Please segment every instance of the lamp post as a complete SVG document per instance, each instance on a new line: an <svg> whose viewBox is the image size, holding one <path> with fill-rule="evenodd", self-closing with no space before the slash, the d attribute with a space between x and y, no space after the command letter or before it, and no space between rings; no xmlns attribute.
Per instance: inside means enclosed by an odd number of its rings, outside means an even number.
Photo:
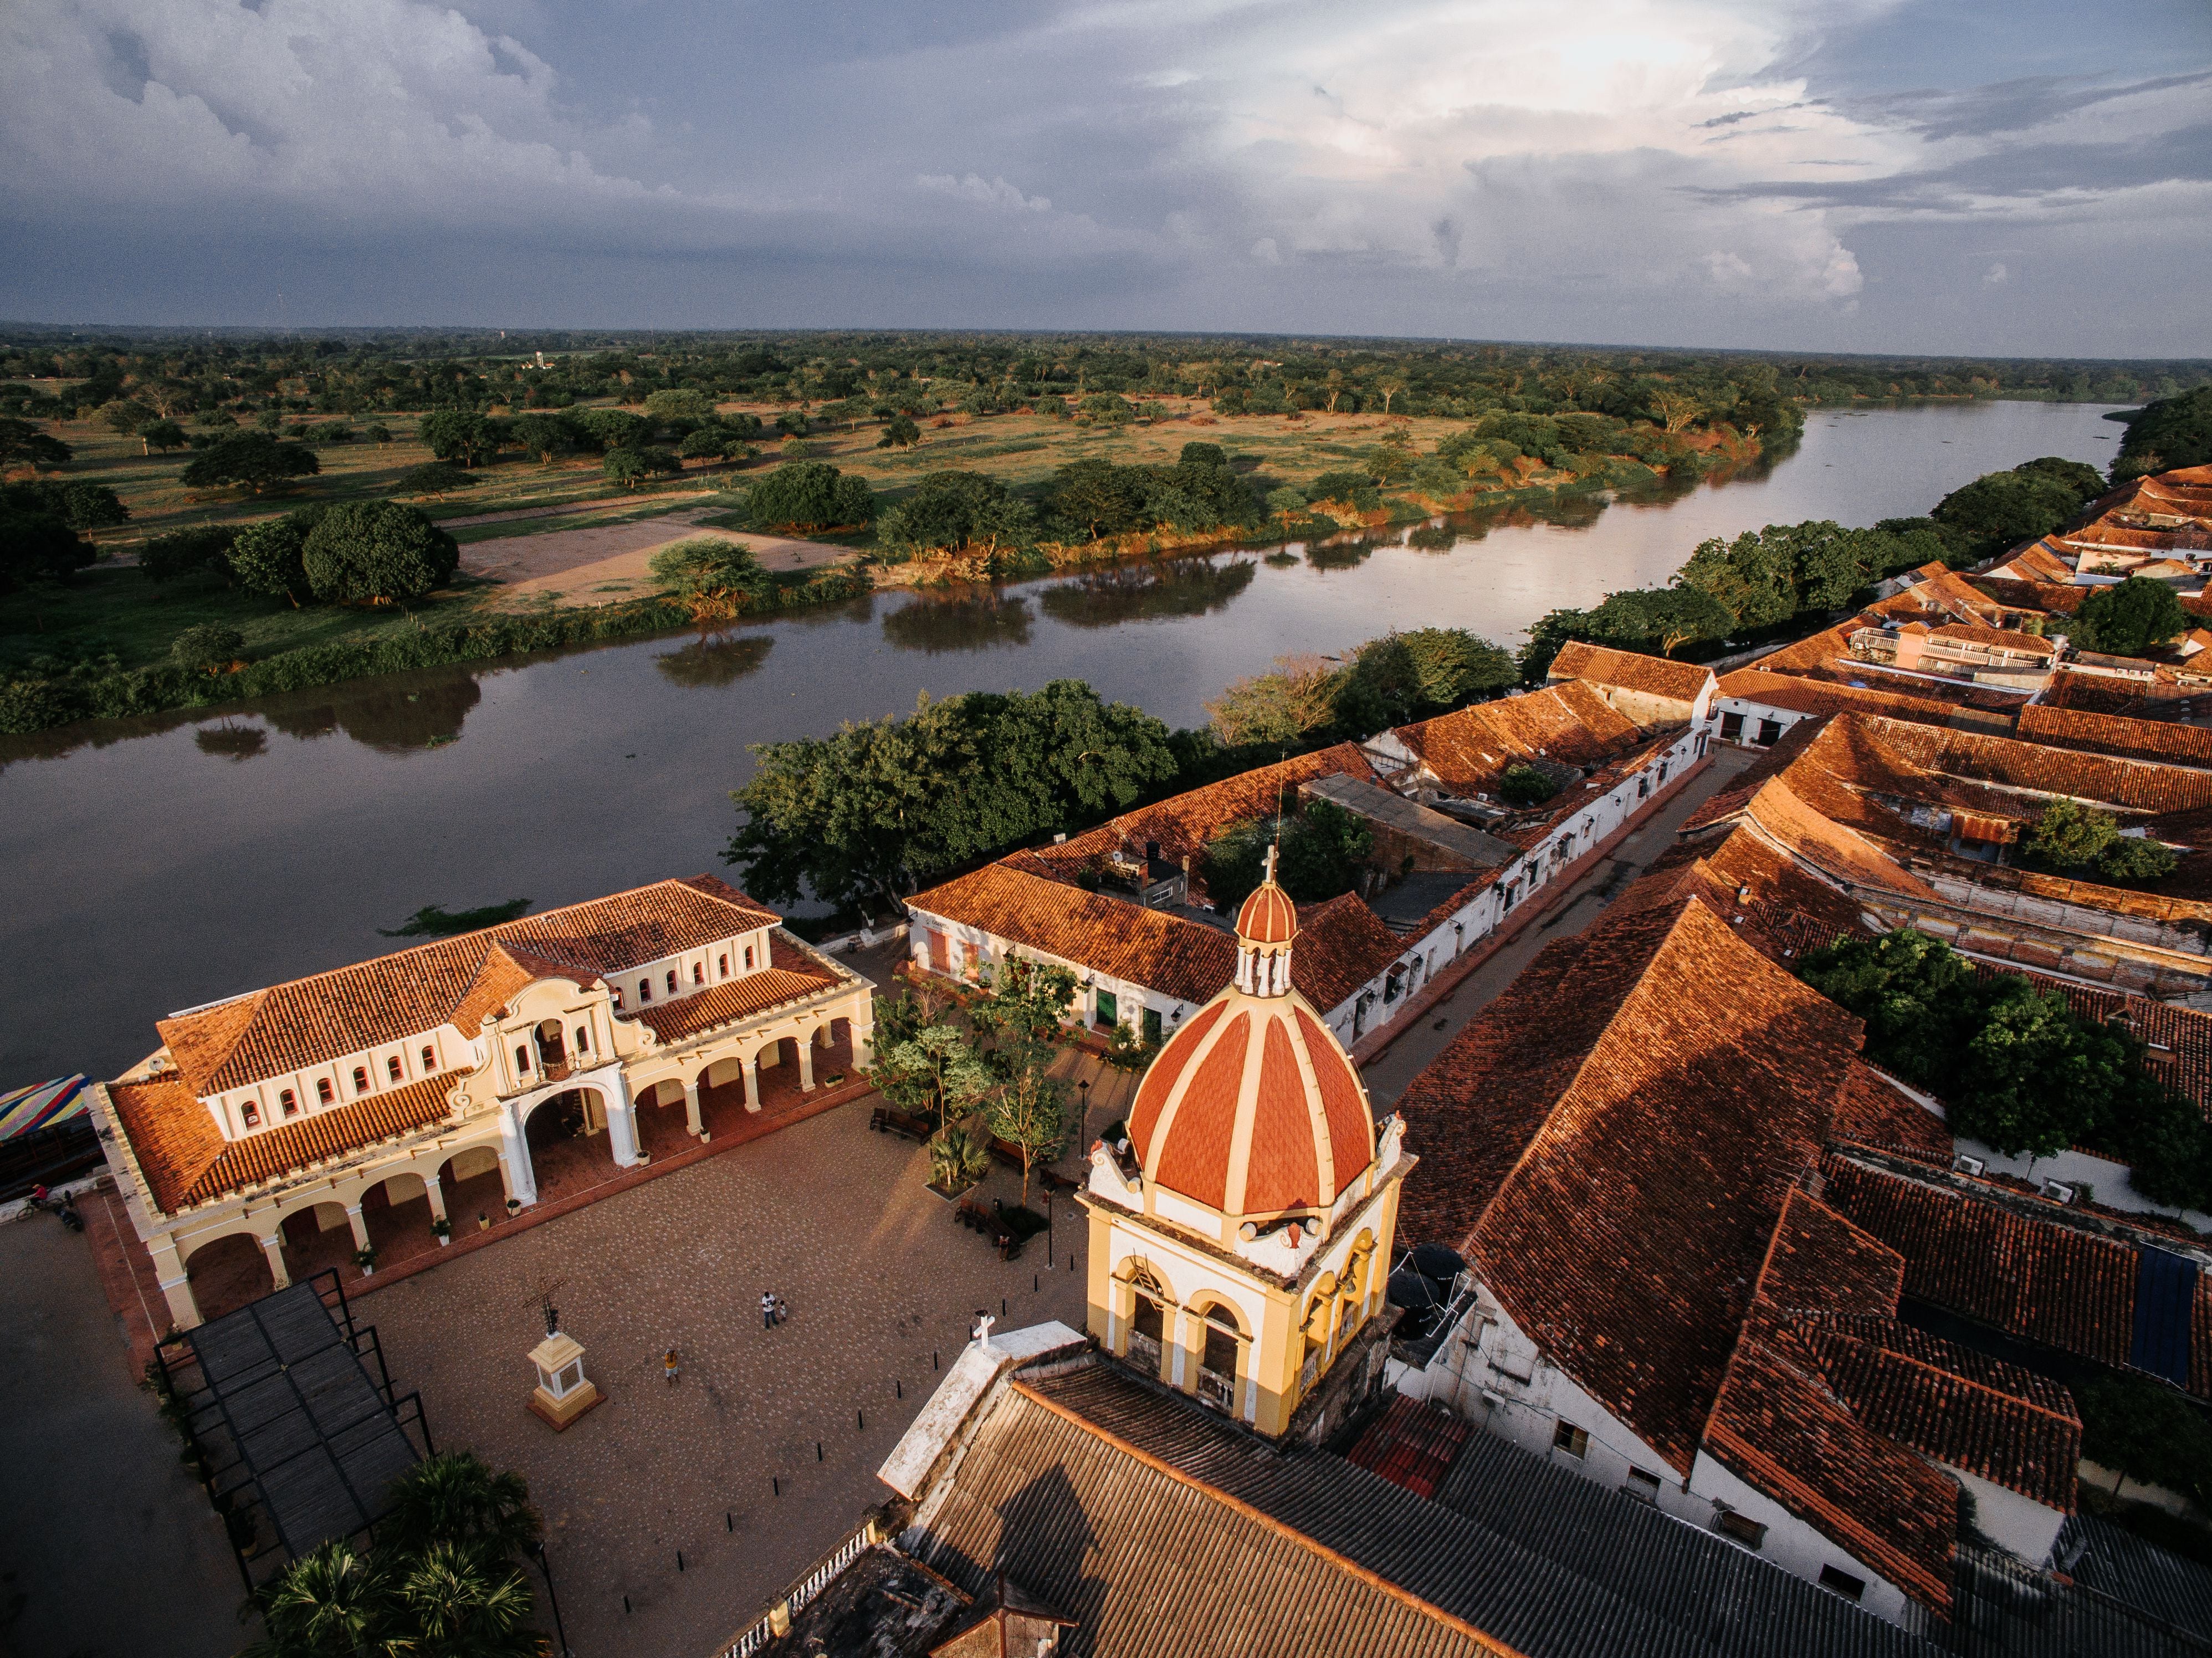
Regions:
<svg viewBox="0 0 2212 1658"><path fill-rule="evenodd" d="M530 1550L546 1582L550 1606L556 1623L556 1631L562 1658L574 1658L574 1655L567 1642L544 1541L539 1538L530 1546Z"/></svg>
<svg viewBox="0 0 2212 1658"><path fill-rule="evenodd" d="M1079 1085L1081 1120L1081 1138L1085 1143L1086 1156L1088 1151L1088 1096L1091 1084L1088 1078L1079 1079Z"/></svg>

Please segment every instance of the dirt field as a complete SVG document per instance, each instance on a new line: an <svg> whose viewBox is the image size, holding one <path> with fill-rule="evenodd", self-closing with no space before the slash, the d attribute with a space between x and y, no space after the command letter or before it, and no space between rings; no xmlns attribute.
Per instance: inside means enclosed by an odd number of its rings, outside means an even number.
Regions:
<svg viewBox="0 0 2212 1658"><path fill-rule="evenodd" d="M648 565L653 552L675 542L708 537L739 542L751 549L763 567L772 571L809 569L854 559L851 549L755 533L739 535L701 525L699 520L720 510L710 501L695 508L633 522L600 525L477 542L462 547L462 568L470 574L504 584L495 602L503 609L553 602L578 606L601 606L641 596L653 590Z"/></svg>

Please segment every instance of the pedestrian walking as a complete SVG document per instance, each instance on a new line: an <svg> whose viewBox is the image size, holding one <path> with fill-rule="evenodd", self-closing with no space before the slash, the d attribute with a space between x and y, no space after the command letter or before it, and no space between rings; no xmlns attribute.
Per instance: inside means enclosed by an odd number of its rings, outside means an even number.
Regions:
<svg viewBox="0 0 2212 1658"><path fill-rule="evenodd" d="M772 1308L774 1321L778 1325L788 1317L788 1309L784 1298L779 1294L771 1296Z"/></svg>
<svg viewBox="0 0 2212 1658"><path fill-rule="evenodd" d="M776 1321L776 1303L775 1296L771 1292L763 1291L760 1302L764 1329L773 1329Z"/></svg>
<svg viewBox="0 0 2212 1658"><path fill-rule="evenodd" d="M664 1370L666 1381L671 1385L676 1384L679 1379L680 1369L678 1351L672 1346L664 1355Z"/></svg>

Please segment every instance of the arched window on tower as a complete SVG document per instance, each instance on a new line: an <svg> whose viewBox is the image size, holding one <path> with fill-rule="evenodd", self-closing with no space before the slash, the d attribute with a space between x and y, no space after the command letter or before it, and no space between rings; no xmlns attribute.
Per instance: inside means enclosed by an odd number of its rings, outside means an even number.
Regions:
<svg viewBox="0 0 2212 1658"><path fill-rule="evenodd" d="M1203 1342L1197 1386L1198 1394L1202 1401L1233 1413L1237 1411L1237 1390L1240 1350L1244 1335L1233 1309L1218 1304L1208 1309L1203 1321Z"/></svg>
<svg viewBox="0 0 2212 1658"><path fill-rule="evenodd" d="M1131 1363L1157 1375L1166 1336L1167 1310L1172 1301L1158 1278L1144 1262L1133 1263L1127 1277L1132 1294L1132 1312L1126 1355Z"/></svg>

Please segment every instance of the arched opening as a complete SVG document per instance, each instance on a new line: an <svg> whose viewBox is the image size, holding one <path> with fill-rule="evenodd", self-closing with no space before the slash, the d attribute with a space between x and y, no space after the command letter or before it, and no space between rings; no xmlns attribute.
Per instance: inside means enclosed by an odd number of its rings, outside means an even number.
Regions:
<svg viewBox="0 0 2212 1658"><path fill-rule="evenodd" d="M460 1151L439 1167L438 1175L447 1208L457 1236L486 1228L502 1214L506 1195L496 1151L487 1145Z"/></svg>
<svg viewBox="0 0 2212 1658"><path fill-rule="evenodd" d="M334 1193L318 1201L304 1204L285 1216L279 1229L289 1273L296 1280L334 1266L349 1278L356 1245L344 1203Z"/></svg>
<svg viewBox="0 0 2212 1658"><path fill-rule="evenodd" d="M571 1089L541 1101L532 1109L525 1127L526 1140L535 1163L540 1156L571 1140L583 1139L589 1132L585 1090Z"/></svg>
<svg viewBox="0 0 2212 1658"><path fill-rule="evenodd" d="M194 1251L185 1262L186 1276L194 1303L204 1321L219 1317L274 1291L274 1274L257 1237L245 1233L231 1233L210 1241Z"/></svg>
<svg viewBox="0 0 2212 1658"><path fill-rule="evenodd" d="M1142 1260L1131 1261L1121 1274L1131 1297L1124 1355L1131 1363L1158 1375L1161 1369L1163 1351L1167 1340L1173 1299L1156 1273Z"/></svg>
<svg viewBox="0 0 2212 1658"><path fill-rule="evenodd" d="M1246 1344L1246 1333L1234 1309L1223 1303L1206 1307L1200 1325L1201 1342L1196 1392L1202 1401L1234 1414L1237 1409L1237 1388Z"/></svg>
<svg viewBox="0 0 2212 1658"><path fill-rule="evenodd" d="M558 1018L546 1018L537 1026L534 1034L541 1077L549 1078L556 1075L567 1065L568 1055L562 1023Z"/></svg>

